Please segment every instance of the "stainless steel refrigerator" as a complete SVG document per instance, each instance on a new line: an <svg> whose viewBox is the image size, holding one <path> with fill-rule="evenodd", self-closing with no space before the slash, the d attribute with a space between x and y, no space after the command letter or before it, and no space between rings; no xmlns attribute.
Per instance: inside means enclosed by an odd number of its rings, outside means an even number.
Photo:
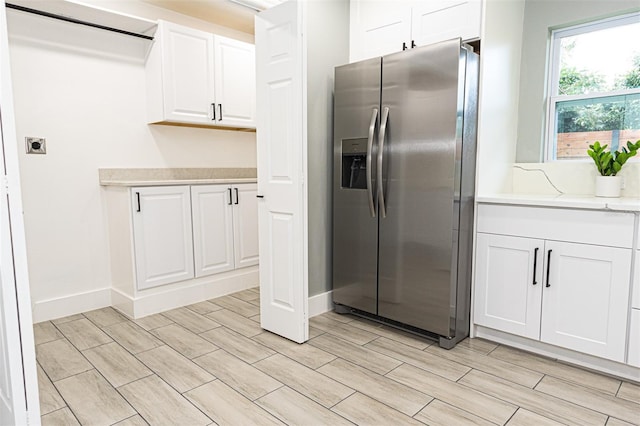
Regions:
<svg viewBox="0 0 640 426"><path fill-rule="evenodd" d="M333 203L333 299L337 313L353 312L437 338L442 347L450 348L468 335L470 296L478 76L478 55L457 39L456 39L335 68Z"/></svg>

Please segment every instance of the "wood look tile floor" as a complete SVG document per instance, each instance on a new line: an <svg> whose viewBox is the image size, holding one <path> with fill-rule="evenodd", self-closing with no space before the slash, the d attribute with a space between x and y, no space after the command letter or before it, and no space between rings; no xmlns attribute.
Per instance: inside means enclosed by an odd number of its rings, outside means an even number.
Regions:
<svg viewBox="0 0 640 426"><path fill-rule="evenodd" d="M131 322L110 307L35 325L42 425L266 425L271 424L306 425L497 425L640 425L640 385L610 377L479 339L467 339L450 351L440 349L434 342L353 316L328 313L310 319L311 340L302 346L259 329L258 289L252 289Z"/></svg>

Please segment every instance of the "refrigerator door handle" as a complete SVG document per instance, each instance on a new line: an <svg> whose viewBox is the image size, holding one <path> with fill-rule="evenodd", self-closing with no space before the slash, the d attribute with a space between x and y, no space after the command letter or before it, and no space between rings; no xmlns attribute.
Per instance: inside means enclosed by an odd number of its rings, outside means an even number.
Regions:
<svg viewBox="0 0 640 426"><path fill-rule="evenodd" d="M385 140L386 130L389 112L389 107L384 107L382 115L377 156L377 174L378 196L381 217L386 218L386 210L383 183L383 173L382 169L383 161L384 144Z"/></svg>
<svg viewBox="0 0 640 426"><path fill-rule="evenodd" d="M366 181L368 198L370 213L372 218L376 217L373 194L372 167L372 157L373 141L378 114L378 108L373 108L368 137L367 145L366 168Z"/></svg>

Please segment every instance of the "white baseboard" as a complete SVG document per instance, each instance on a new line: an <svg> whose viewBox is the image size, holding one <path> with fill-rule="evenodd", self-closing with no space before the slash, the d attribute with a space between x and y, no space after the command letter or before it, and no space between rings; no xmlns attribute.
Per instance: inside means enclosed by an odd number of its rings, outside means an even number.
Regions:
<svg viewBox="0 0 640 426"><path fill-rule="evenodd" d="M93 290L88 292L78 293L51 299L34 302L32 308L33 323L37 323L60 318L109 306L111 305L111 288L107 287L101 289Z"/></svg>
<svg viewBox="0 0 640 426"><path fill-rule="evenodd" d="M156 313L222 296L257 286L259 282L259 273L257 267L243 269L232 272L184 282L184 286L174 287L162 292L157 288L151 292L139 291L134 298L114 288L110 289L112 306L130 318L136 319Z"/></svg>
<svg viewBox="0 0 640 426"><path fill-rule="evenodd" d="M308 302L308 306L309 318L319 315L323 313L328 312L333 310L332 294L332 290L309 297Z"/></svg>

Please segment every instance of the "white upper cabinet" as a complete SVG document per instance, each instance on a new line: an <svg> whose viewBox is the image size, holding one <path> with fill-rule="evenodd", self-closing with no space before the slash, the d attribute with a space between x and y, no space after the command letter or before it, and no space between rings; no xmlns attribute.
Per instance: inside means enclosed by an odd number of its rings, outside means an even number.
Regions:
<svg viewBox="0 0 640 426"><path fill-rule="evenodd" d="M480 38L482 0L440 0L406 1L388 1L352 0L350 4L350 61L353 62L400 51L406 48L425 45L458 37L465 41L474 40Z"/></svg>
<svg viewBox="0 0 640 426"><path fill-rule="evenodd" d="M177 123L213 126L255 128L255 58L253 45L164 21L159 21L159 30L146 62L148 122L153 123Z"/></svg>

